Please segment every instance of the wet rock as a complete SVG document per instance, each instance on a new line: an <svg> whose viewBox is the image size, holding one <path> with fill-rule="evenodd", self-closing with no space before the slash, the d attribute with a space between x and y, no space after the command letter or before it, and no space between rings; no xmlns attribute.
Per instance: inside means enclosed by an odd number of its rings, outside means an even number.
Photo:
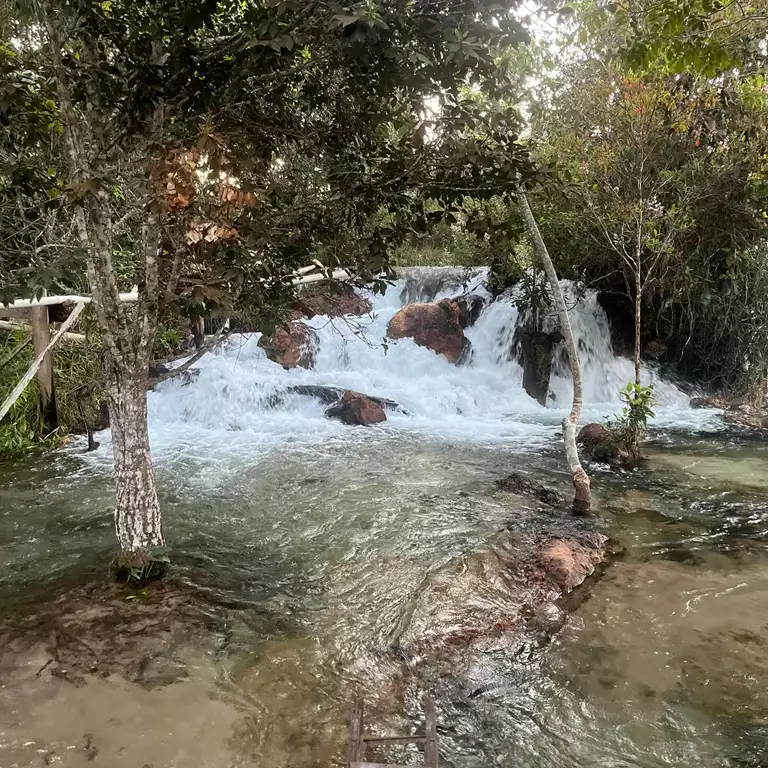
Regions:
<svg viewBox="0 0 768 768"><path fill-rule="evenodd" d="M580 541L569 537L569 539L555 539L540 545L538 552L538 562L546 579L556 584L562 593L566 594L570 592L594 572L596 566L602 561L604 553L601 548L605 542L597 538Z"/></svg>
<svg viewBox="0 0 768 768"><path fill-rule="evenodd" d="M694 398L689 402L692 408L701 409L710 408L724 411L723 418L726 423L739 427L743 427L761 435L768 427L768 408L756 406L752 404L739 401L729 401L724 398L716 396L702 397Z"/></svg>
<svg viewBox="0 0 768 768"><path fill-rule="evenodd" d="M658 340L652 340L647 343L643 349L643 355L645 359L660 360L666 353L666 345L662 342Z"/></svg>
<svg viewBox="0 0 768 768"><path fill-rule="evenodd" d="M107 400L102 400L99 404L97 420L93 427L93 431L96 431L110 428L110 416Z"/></svg>
<svg viewBox="0 0 768 768"><path fill-rule="evenodd" d="M322 403L326 405L336 404L340 402L345 393L350 391L339 387L320 385L295 385L287 388L287 393L317 398ZM407 411L395 401L389 399L366 394L365 397L382 408L388 410L395 410L402 413L407 413ZM278 403L282 403L281 399Z"/></svg>
<svg viewBox="0 0 768 768"><path fill-rule="evenodd" d="M296 318L303 316L310 318L319 315L335 318L348 315L359 316L368 314L373 310L370 300L358 294L352 286L346 283L332 283L324 282L312 284L302 291L296 303Z"/></svg>
<svg viewBox="0 0 768 768"><path fill-rule="evenodd" d="M436 303L418 303L408 305L395 314L388 325L387 336L392 339L412 338L415 343L442 355L452 363L457 364L467 357L470 346L465 336L461 322L461 310L457 302L452 300L443 300Z"/></svg>
<svg viewBox="0 0 768 768"><path fill-rule="evenodd" d="M172 370L169 365L155 361L150 363L148 371L149 378L152 379L158 378L167 374Z"/></svg>
<svg viewBox="0 0 768 768"><path fill-rule="evenodd" d="M634 304L625 294L607 291L599 291L596 297L598 305L603 309L607 316L611 337L611 342L614 353L621 356L632 357L634 350Z"/></svg>
<svg viewBox="0 0 768 768"><path fill-rule="evenodd" d="M523 380L523 386L527 394L544 406L548 397L550 380L555 347L562 339L562 334L558 331L549 332L530 330L523 330L516 334L516 341L519 346L519 359L524 371Z"/></svg>
<svg viewBox="0 0 768 768"><path fill-rule="evenodd" d="M763 408L759 408L749 404L742 403L729 405L724 416L724 420L728 423L747 428L751 430L762 431L768 428L768 411Z"/></svg>
<svg viewBox="0 0 768 768"><path fill-rule="evenodd" d="M277 328L271 336L262 336L258 342L259 346L265 351L268 358L287 369L299 367L309 369L313 367L315 361L317 347L319 342L316 332L301 322L295 322L286 327Z"/></svg>
<svg viewBox="0 0 768 768"><path fill-rule="evenodd" d="M554 602L582 583L605 558L607 538L598 532L578 527L570 520L557 524L563 535L553 535L544 531L534 534L509 531L500 532L483 547L455 559L431 575L415 599L406 625L395 641L400 654L412 666L426 659L441 658L459 649L484 643L494 636L526 631L532 618L545 616Z"/></svg>
<svg viewBox="0 0 768 768"><path fill-rule="evenodd" d="M348 425L367 426L386 421L386 415L382 407L367 396L360 393L349 390L342 395L341 401L326 410L326 417L335 418Z"/></svg>
<svg viewBox="0 0 768 768"><path fill-rule="evenodd" d="M513 473L508 476L496 482L497 487L501 490L523 496L529 496L537 499L550 506L559 507L564 505L565 501L562 495L556 491L548 488L537 481L519 473Z"/></svg>
<svg viewBox="0 0 768 768"><path fill-rule="evenodd" d="M318 385L297 385L288 387L287 393L316 398L324 405L335 404L339 402L345 390L338 387ZM282 405L282 398L278 400L278 404Z"/></svg>
<svg viewBox="0 0 768 768"><path fill-rule="evenodd" d="M577 443L586 447L590 447L604 440L610 439L610 433L604 425L597 423L591 423L584 426L580 431L577 438Z"/></svg>
<svg viewBox="0 0 768 768"><path fill-rule="evenodd" d="M709 396L705 397L698 397L691 399L689 404L691 408L698 409L705 409L710 408L715 409L726 410L728 406L727 402L722 398L714 396Z"/></svg>
<svg viewBox="0 0 768 768"><path fill-rule="evenodd" d="M593 461L616 467L622 467L627 468L633 466L638 462L627 451L610 431L602 425L597 423L593 423L583 426L577 438L577 444L581 446L586 456Z"/></svg>
<svg viewBox="0 0 768 768"><path fill-rule="evenodd" d="M458 306L460 311L459 320L462 328L471 327L478 320L484 309L487 301L482 296L475 294L465 294L456 298L455 301Z"/></svg>
<svg viewBox="0 0 768 768"><path fill-rule="evenodd" d="M153 390L158 383L157 380L172 372L173 368L165 364L153 362L149 368L149 389ZM175 380L181 383L182 386L187 386L196 380L200 373L200 368L190 368L169 378Z"/></svg>

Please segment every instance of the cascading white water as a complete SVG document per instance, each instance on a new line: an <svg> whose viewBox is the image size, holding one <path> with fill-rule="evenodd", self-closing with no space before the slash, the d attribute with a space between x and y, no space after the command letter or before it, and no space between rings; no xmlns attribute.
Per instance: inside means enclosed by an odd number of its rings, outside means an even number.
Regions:
<svg viewBox="0 0 768 768"><path fill-rule="evenodd" d="M155 455L194 453L204 448L210 460L231 455L232 449L254 451L288 445L298 448L327 441L364 439L369 435L413 434L441 439L511 444L517 449L536 449L551 441L571 401L571 382L563 361L555 361L550 408L540 406L522 390L522 370L510 351L519 313L509 298L490 303L466 334L474 346L471 364L460 367L409 340L386 341L386 324L407 299L437 299L467 290L483 294L485 273L444 268L406 271L382 296L372 296L372 317L335 319L316 317L307 323L317 331L320 341L314 370L287 370L268 360L257 344L257 336L233 336L224 348L202 360L198 379L188 386L174 380L150 395L151 439ZM608 320L591 293L570 314L580 350L585 384L585 420L594 420L618 411L618 390L634 377L631 361L613 356ZM321 384L346 388L395 400L409 413L389 413L387 423L372 430L351 429L324 417L324 406L313 398L285 394L286 387L297 384ZM688 396L644 366L644 380L655 384L659 424L694 428L704 423L702 414L688 408Z"/></svg>

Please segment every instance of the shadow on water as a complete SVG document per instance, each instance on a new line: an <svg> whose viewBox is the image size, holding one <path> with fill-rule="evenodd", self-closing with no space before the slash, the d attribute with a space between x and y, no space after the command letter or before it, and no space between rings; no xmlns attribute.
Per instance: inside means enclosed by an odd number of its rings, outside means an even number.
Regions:
<svg viewBox="0 0 768 768"><path fill-rule="evenodd" d="M757 446L677 438L653 448L649 470L622 474L594 473L597 502L593 522L610 534L616 554L601 574L569 601L516 632L494 633L448 655L427 656L417 667L391 651L396 628L428 626L429 614L405 616L424 605L425 584L450 591L452 581L432 578L449 563L470 560L503 528L521 536L554 535L568 527L555 513L497 492L493 481L512 470L533 470L544 482L568 492L558 453L521 457L504 450L403 438L282 451L240 462L234 480L213 481L192 458L169 461L159 469L166 528L174 550L173 601L162 616L164 636L151 629L151 599L82 597L78 584L99 582L109 563L112 541L109 475L72 453L3 469L0 496L1 597L5 619L49 608L104 628L88 611L105 604L126 623L112 629L142 626L132 652L158 674L133 678L84 674L82 686L37 672L45 663L47 638L5 657L0 695L0 764L39 765L41 749L62 766L250 766L308 768L340 764L346 737L346 713L358 690L369 696L371 724L379 733L405 729L421 717L421 694L430 689L437 696L442 763L450 768L596 766L656 768L662 766L767 766L768 553L765 549L768 453ZM470 595L479 609L495 595ZM121 711L115 724L105 712Z"/></svg>

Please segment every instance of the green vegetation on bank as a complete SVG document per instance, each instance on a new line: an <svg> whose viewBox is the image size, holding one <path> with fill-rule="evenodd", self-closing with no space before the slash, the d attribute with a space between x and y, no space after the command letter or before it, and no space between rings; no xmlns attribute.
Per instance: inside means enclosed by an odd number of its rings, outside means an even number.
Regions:
<svg viewBox="0 0 768 768"><path fill-rule="evenodd" d="M65 341L58 345L54 358L55 393L59 414L59 429L53 434L47 434L40 410L40 397L36 378L31 382L0 425L0 461L15 459L36 447L55 445L64 437L72 433L84 431L84 417L93 426L98 416L100 390L99 383L103 375L101 364L101 346L91 311L87 310L78 321L78 333L85 335L85 341ZM29 343L0 369L0 401L8 396L34 360L34 347ZM0 360L4 360L29 336L25 330L13 331L0 331ZM89 390L85 394L82 388Z"/></svg>

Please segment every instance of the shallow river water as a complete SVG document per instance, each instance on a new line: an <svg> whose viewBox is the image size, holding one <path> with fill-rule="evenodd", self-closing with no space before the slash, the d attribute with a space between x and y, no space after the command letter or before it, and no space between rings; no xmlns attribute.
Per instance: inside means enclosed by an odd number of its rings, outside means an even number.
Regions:
<svg viewBox="0 0 768 768"><path fill-rule="evenodd" d="M402 731L419 722L424 691L436 698L442 765L453 768L518 767L768 766L768 451L761 444L717 434L717 418L688 411L674 385L660 385L664 398L647 468L624 474L594 471L594 521L612 540L607 567L570 601L567 621L546 643L538 636L500 635L446 657L436 656L402 674L397 644L431 578L447 563L468 557L511 521L524 528L536 513L494 487L495 480L514 470L530 471L546 484L568 491L557 431L558 392L567 392L567 382L555 382L553 406L546 410L518 395L519 371L483 371L483 328L475 329L476 369L468 374L439 366L414 346L389 352L386 362L359 363L382 353L368 346L311 372L277 372L247 344L210 360L197 382L186 388L175 385L151 396L152 435L167 536L174 553L174 577L217 608L209 637L176 637L168 652L186 672L182 680L150 688L114 676L88 678L83 686L41 675L36 658L7 654L0 664L0 765L123 768L318 768L343 764L348 712L358 693L371 700L371 723L378 732ZM99 451L87 456L78 440L58 453L0 468L0 600L3 618L12 610L28 611L51 590L105 578L113 543L108 435ZM399 400L410 412L373 429L347 428L323 419L321 407L300 397L269 413L259 403L286 379L343 385ZM627 362L605 360L592 374L596 387ZM479 613L501 597L490 587L471 597ZM597 415L617 406L596 393L588 407ZM606 341L587 327L594 348ZM416 754L390 754L391 759L415 760Z"/></svg>

